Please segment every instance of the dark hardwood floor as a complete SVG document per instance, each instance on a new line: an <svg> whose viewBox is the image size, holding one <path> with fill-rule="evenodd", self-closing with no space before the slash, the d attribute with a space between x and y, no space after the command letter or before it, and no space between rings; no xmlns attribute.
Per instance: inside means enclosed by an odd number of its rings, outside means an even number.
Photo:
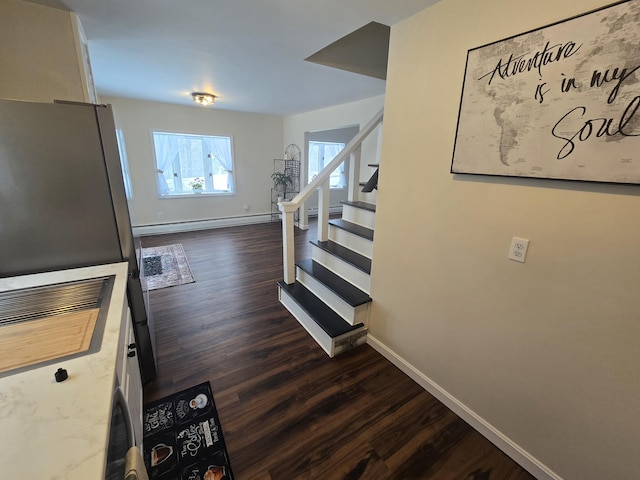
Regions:
<svg viewBox="0 0 640 480"><path fill-rule="evenodd" d="M151 307L156 325L158 368L158 379L145 387L145 403L205 381L210 380L236 480L430 479L495 480L534 478L369 346L364 345L331 360L278 301L276 282L282 279L281 224L272 223L142 238L144 247L182 243L197 282L151 291ZM307 232L296 231L296 248L301 258L309 253L308 239L316 238L314 228Z"/></svg>

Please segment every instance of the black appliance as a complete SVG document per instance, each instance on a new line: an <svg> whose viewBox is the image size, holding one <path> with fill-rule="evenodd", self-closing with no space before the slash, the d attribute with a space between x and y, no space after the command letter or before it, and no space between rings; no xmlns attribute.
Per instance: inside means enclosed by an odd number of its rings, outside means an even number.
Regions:
<svg viewBox="0 0 640 480"><path fill-rule="evenodd" d="M119 154L113 113L110 106L64 102L54 103L38 103L0 99L0 277L5 277L126 261L129 265L127 296L132 315L142 377L145 384L156 377L154 330L148 308L148 295L143 289L140 278L141 253L139 240L133 237Z"/></svg>

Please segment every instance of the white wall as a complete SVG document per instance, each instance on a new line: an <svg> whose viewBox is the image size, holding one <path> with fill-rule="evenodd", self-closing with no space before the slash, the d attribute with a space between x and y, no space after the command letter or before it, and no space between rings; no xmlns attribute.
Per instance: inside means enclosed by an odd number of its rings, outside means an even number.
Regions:
<svg viewBox="0 0 640 480"><path fill-rule="evenodd" d="M607 0L539 0L444 0L392 28L384 129L373 265L371 335L563 479L636 479L640 470L640 294L640 230L638 223L639 187L511 178L454 176L449 173L467 50L603 6ZM525 265L506 259L513 235L531 239Z"/></svg>
<svg viewBox="0 0 640 480"><path fill-rule="evenodd" d="M286 117L284 121L284 136L285 144L296 143L301 149L304 142L304 133L333 129L347 126L351 126L359 124L364 125L383 107L384 101L384 96L378 96L372 98L331 107Z"/></svg>
<svg viewBox="0 0 640 480"><path fill-rule="evenodd" d="M358 125L363 128L383 106L385 96L378 96L372 98L286 117L284 121L284 145L293 144L298 145L304 157L305 132L314 132ZM361 171L363 175L374 173L365 165L376 162L377 134L374 132L367 138L362 147L361 163L363 166ZM347 196L346 188L330 191L330 206L339 205L341 200L345 200ZM317 192L307 202L306 208L317 208ZM303 185L307 183L303 178ZM303 157L302 162L307 161Z"/></svg>
<svg viewBox="0 0 640 480"><path fill-rule="evenodd" d="M132 212L132 224L137 227L142 226L269 214L271 210L270 191L272 185L273 159L283 157L283 118L279 116L235 112L197 106L190 107L110 97L101 97L104 103L112 104L117 124L123 129L128 156L133 191ZM236 195L214 196L203 195L190 198L160 198L156 192L155 175L156 169L151 134L152 130L186 133L232 136L235 170ZM249 205L249 211L245 213L243 206Z"/></svg>
<svg viewBox="0 0 640 480"><path fill-rule="evenodd" d="M0 98L45 102L50 102L56 99L79 101L85 101L85 89L74 34L74 17L68 12L52 8L16 0L1 0L0 5L0 80Z"/></svg>

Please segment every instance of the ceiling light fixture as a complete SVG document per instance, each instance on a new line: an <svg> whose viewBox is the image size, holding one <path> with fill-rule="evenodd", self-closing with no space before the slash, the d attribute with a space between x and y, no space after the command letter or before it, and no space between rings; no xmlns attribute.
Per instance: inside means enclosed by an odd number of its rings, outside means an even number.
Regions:
<svg viewBox="0 0 640 480"><path fill-rule="evenodd" d="M212 94L208 93L197 92L193 92L192 94L193 100L197 103L202 105L207 106L214 104L214 103L216 96Z"/></svg>

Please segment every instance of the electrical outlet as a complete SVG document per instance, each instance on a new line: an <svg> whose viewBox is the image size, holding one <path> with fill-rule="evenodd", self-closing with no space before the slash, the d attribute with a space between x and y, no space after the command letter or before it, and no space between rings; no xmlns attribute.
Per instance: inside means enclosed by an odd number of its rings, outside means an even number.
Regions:
<svg viewBox="0 0 640 480"><path fill-rule="evenodd" d="M526 255L529 243L529 240L517 237L513 237L510 248L508 257L509 259L523 263L525 262Z"/></svg>
<svg viewBox="0 0 640 480"><path fill-rule="evenodd" d="M250 206L245 204L243 207L244 212L246 213L248 212L250 207L248 207Z"/></svg>
<svg viewBox="0 0 640 480"><path fill-rule="evenodd" d="M157 212L157 219L161 220L164 219L164 213L162 212Z"/></svg>

